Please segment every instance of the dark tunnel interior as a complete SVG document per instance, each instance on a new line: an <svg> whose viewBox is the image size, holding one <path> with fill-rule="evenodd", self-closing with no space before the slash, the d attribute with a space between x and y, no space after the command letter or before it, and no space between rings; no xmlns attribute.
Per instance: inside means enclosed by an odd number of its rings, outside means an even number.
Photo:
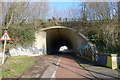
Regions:
<svg viewBox="0 0 120 80"><path fill-rule="evenodd" d="M67 49L72 49L72 45L70 41L64 38L60 39L62 38L53 38L55 39L51 40L51 42L46 45L48 45L47 49L47 53L50 54L54 54L58 52L61 46L67 46L69 48Z"/></svg>
<svg viewBox="0 0 120 80"><path fill-rule="evenodd" d="M59 29L54 29L54 30L46 32L47 34L46 38L48 39L46 39L47 45L46 43L47 47L47 54L54 54L58 52L61 46L66 46L69 48L67 49L72 49L73 47L71 40L64 36L64 32L62 32L62 29L57 30ZM54 35L53 36L53 34L54 34Z"/></svg>

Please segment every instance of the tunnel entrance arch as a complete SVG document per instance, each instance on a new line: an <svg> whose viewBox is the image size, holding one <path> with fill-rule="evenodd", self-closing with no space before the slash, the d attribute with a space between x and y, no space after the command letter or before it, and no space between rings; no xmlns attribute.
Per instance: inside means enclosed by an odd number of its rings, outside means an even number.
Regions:
<svg viewBox="0 0 120 80"><path fill-rule="evenodd" d="M66 45L67 46L69 50L73 50L78 49L81 47L82 47L88 44L87 40L75 30L74 29L62 26L53 26L55 27L51 27L42 29L41 30L46 32L46 44L47 54L55 54L58 50L59 52L59 48L64 45Z"/></svg>

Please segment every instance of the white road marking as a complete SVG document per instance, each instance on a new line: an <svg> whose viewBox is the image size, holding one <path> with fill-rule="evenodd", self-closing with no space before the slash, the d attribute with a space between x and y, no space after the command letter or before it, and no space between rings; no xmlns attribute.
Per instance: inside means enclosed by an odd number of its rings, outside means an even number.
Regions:
<svg viewBox="0 0 120 80"><path fill-rule="evenodd" d="M56 71L55 69L54 73L53 73L51 78L55 78Z"/></svg>
<svg viewBox="0 0 120 80"><path fill-rule="evenodd" d="M41 75L37 74L36 77L37 78Z"/></svg>
<svg viewBox="0 0 120 80"><path fill-rule="evenodd" d="M62 56L61 54L59 61L58 59L58 61L56 65L57 65L55 70L51 77L51 78L55 78L55 76L56 72L61 60Z"/></svg>

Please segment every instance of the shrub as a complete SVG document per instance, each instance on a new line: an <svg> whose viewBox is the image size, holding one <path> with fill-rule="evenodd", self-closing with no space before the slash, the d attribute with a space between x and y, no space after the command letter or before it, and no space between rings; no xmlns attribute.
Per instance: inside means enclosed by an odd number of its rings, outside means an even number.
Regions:
<svg viewBox="0 0 120 80"><path fill-rule="evenodd" d="M35 38L35 31L33 27L29 26L23 26L19 27L15 25L11 25L8 29L8 32L10 36L12 39L12 41L7 42L10 44L19 45L26 46L30 45L34 42Z"/></svg>

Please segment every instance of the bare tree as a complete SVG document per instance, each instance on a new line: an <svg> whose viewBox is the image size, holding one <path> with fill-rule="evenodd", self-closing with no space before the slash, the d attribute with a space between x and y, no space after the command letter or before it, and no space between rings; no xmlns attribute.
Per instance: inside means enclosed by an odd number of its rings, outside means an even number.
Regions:
<svg viewBox="0 0 120 80"><path fill-rule="evenodd" d="M46 2L37 2L39 3L35 2L32 3L28 2L18 2L20 3L14 2L4 2L4 4L2 5L4 9L7 9L3 12L4 20L5 25L6 24L10 22L11 19L11 24L17 24L19 26L24 23L27 22L25 23L29 23L33 21L31 20L40 19L44 19L46 17L49 10L49 4Z"/></svg>

